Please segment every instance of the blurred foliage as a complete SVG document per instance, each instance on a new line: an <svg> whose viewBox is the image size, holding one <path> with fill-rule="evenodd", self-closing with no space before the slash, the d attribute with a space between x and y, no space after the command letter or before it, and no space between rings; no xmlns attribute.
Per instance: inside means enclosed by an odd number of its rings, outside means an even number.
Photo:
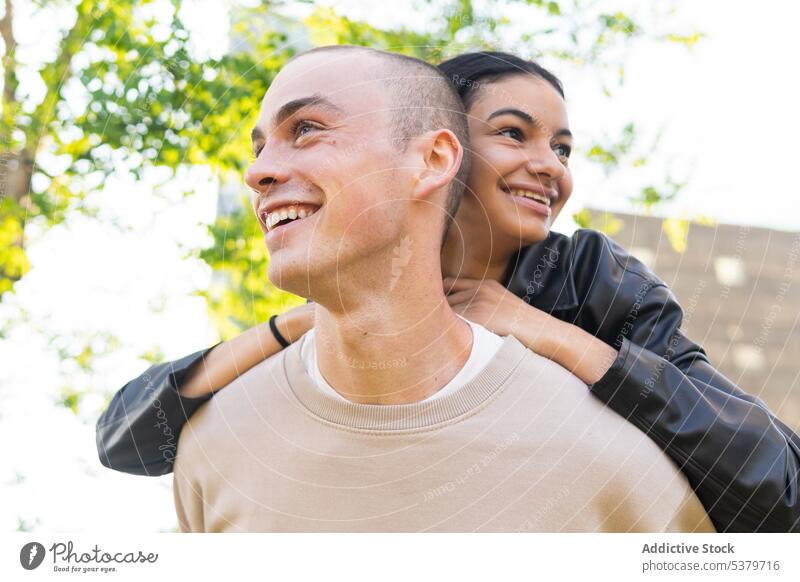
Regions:
<svg viewBox="0 0 800 582"><path fill-rule="evenodd" d="M37 519L30 521L18 516L17 521L16 532L31 532L35 530L41 523L39 519Z"/></svg>
<svg viewBox="0 0 800 582"><path fill-rule="evenodd" d="M591 145L586 155L589 160L602 165L607 173L616 168L621 164L630 153L636 138L635 123L628 123L620 132L620 137L615 139L606 137L604 142L597 142ZM635 166L644 165L647 156L641 155L629 163Z"/></svg>
<svg viewBox="0 0 800 582"><path fill-rule="evenodd" d="M663 220L662 227L669 240L672 247L677 253L683 253L687 249L687 245L690 223L687 219L667 218Z"/></svg>
<svg viewBox="0 0 800 582"><path fill-rule="evenodd" d="M8 42L13 14L6 13L0 26L6 41L3 59L4 87L0 139L2 149L0 241L4 243L0 257L0 292L10 290L29 268L22 234L27 221L37 221L48 227L61 222L69 211L91 211L83 203L87 193L100 187L114 173L130 173L138 177L149 167L159 166L174 170L181 164L206 164L218 169L242 171L248 161L247 127L273 75L291 54L282 32L266 29L251 39L253 51L225 55L221 59L199 61L190 54L189 34L177 15L182 2L173 0L171 13L155 16L149 0L83 0L74 4L74 21L67 24L53 59L34 71L15 59L14 42ZM36 74L45 86L44 96L38 101L18 90L17 76ZM41 2L36 10L57 10L63 2ZM268 53L271 59L254 59Z"/></svg>
<svg viewBox="0 0 800 582"><path fill-rule="evenodd" d="M266 321L271 314L283 312L290 307L304 303L303 299L278 289L267 278L268 255L262 232L247 199L243 197L241 207L228 216L220 216L210 228L215 244L200 252L200 258L215 270L215 276L209 289L200 293L207 300L212 320L223 338L229 338L256 323Z"/></svg>
<svg viewBox="0 0 800 582"><path fill-rule="evenodd" d="M660 186L649 185L642 188L639 194L631 199L635 203L648 209L660 204L664 204L675 200L686 185L686 182L680 182L676 181L671 177L667 177L664 184Z"/></svg>
<svg viewBox="0 0 800 582"><path fill-rule="evenodd" d="M611 237L620 232L624 226L624 221L611 212L592 213L589 209L585 208L571 215L578 227L597 230Z"/></svg>
<svg viewBox="0 0 800 582"><path fill-rule="evenodd" d="M64 386L62 389L59 401L60 404L74 413L77 414L81 398L83 397L83 392L74 388L69 386Z"/></svg>
<svg viewBox="0 0 800 582"><path fill-rule="evenodd" d="M624 81L626 55L638 39L692 46L702 37L696 31L660 30L669 20L651 12L648 18L613 9L614 1L487 0L478 4L468 0L426 0L419 6L434 13L424 30L380 29L309 2L263 2L251 7L234 6L231 11L231 50L222 57L199 59L192 50L190 35L179 16L185 0L39 0L33 9L60 15L71 9L71 17L62 19L61 37L51 59L36 67L17 59L13 11L7 11L0 22L4 42L2 115L0 131L0 294L11 290L30 268L25 249L26 223L48 227L62 222L70 212L93 213L85 198L115 174L141 175L149 168L166 168L173 172L182 166L202 164L212 167L222 183L240 185L242 172L251 160L248 132L257 115L260 100L283 64L297 52L313 46L332 43L366 45L409 54L435 62L464 50L498 48L541 60L557 71L562 60L573 66L591 66L608 73L601 76L602 90L609 94ZM301 300L278 290L266 280L268 255L243 187L242 192L240 209L220 215L209 230L213 244L192 252L215 270L213 285L201 294L207 299L211 315L224 340ZM585 151L588 159L612 171L622 166L635 168L645 165L657 144L639 148L635 124L628 123L614 136L597 140ZM683 186L666 178L665 185L649 186L635 196L647 207L671 200ZM20 90L20 78L34 76L44 84L43 97L34 97ZM311 8L303 19L286 16L285 4L304 5ZM91 366L92 351L71 353L81 367ZM157 346L144 355L148 361L163 357ZM615 228L610 217L605 227Z"/></svg>

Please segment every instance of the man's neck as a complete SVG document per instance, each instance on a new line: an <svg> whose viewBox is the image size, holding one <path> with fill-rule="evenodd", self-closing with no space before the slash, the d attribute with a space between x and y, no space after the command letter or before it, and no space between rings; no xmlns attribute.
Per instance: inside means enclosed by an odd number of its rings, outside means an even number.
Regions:
<svg viewBox="0 0 800 582"><path fill-rule="evenodd" d="M367 289L363 286L339 290L339 298L344 294L349 298L347 309L330 309L318 303L315 317L315 342L320 371L328 383L349 401L370 404L399 404L417 402L429 397L449 382L466 364L472 348L472 334L469 324L455 314L444 297L439 262L432 260L429 265L410 263L392 288L389 283L379 289Z"/></svg>

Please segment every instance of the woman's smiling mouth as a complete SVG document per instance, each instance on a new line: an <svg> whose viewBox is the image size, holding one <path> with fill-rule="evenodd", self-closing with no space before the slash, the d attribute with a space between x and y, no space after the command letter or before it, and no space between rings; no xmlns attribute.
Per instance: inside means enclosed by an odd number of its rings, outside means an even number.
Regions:
<svg viewBox="0 0 800 582"><path fill-rule="evenodd" d="M541 187L513 187L500 188L503 192L511 196L514 202L522 206L532 209L544 217L549 218L552 213L551 206L557 199L557 194L554 190Z"/></svg>

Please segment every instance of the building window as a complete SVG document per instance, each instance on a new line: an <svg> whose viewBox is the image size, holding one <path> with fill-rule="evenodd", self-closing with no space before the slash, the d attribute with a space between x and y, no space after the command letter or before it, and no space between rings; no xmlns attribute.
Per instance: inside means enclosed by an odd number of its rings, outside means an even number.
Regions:
<svg viewBox="0 0 800 582"><path fill-rule="evenodd" d="M739 257L721 256L714 259L714 269L717 280L722 286L733 287L742 286L745 281L745 272L744 263Z"/></svg>
<svg viewBox="0 0 800 582"><path fill-rule="evenodd" d="M734 363L741 369L750 372L754 372L762 369L766 362L762 351L755 346L747 344L739 344L734 346L733 353Z"/></svg>

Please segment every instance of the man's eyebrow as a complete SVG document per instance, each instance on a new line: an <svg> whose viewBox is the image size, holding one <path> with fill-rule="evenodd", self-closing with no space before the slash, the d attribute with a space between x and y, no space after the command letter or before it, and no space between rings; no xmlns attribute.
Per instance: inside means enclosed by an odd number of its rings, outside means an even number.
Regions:
<svg viewBox="0 0 800 582"><path fill-rule="evenodd" d="M537 121L533 116L526 112L515 108L503 108L493 112L487 119L487 122L494 118L504 115L513 115L520 118L527 123L533 125L538 125ZM563 128L553 134L553 137L561 137L563 136L572 138L573 136L572 132L569 129Z"/></svg>
<svg viewBox="0 0 800 582"><path fill-rule="evenodd" d="M273 126L279 126L298 111L306 107L320 107L336 113L344 113L343 109L322 96L316 94L311 96L293 100L283 105L278 111L273 120ZM251 141L254 142L260 139L264 139L264 132L258 127L254 127L251 132Z"/></svg>
<svg viewBox="0 0 800 582"><path fill-rule="evenodd" d="M285 120L293 115L298 111L304 108L313 106L325 109L338 113L343 113L342 109L324 97L316 94L311 96L293 100L284 104L278 111L273 119L273 126L277 127L282 124Z"/></svg>

